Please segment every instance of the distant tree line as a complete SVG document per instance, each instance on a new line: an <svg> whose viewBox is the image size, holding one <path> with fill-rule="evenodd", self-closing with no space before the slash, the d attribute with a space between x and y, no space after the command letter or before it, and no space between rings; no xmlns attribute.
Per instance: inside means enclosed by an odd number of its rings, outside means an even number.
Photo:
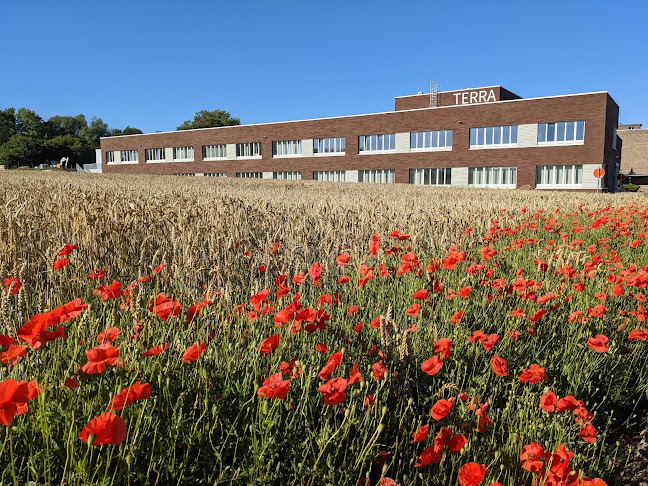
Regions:
<svg viewBox="0 0 648 486"><path fill-rule="evenodd" d="M93 117L89 124L83 114L75 116L61 116L57 115L45 120L33 111L25 108L8 108L0 111L0 165L10 168L26 166L34 167L40 164L60 160L64 157L68 157L71 165L91 163L95 163L95 149L100 147L100 137L143 133L139 129L128 126L123 130L116 128L111 129L101 118Z"/></svg>
<svg viewBox="0 0 648 486"><path fill-rule="evenodd" d="M0 111L0 164L7 168L26 167L35 167L42 163L57 161L64 157L69 157L71 166L95 162L95 149L100 148L100 137L139 134L144 133L136 128L128 126L122 130L117 128L111 128L100 118L93 116L89 124L83 114L75 116L52 116L46 121L33 111L25 108L8 108ZM240 119L231 116L229 112L217 109L212 111L202 110L196 113L193 120L187 120L176 129L182 130L236 125L240 125Z"/></svg>

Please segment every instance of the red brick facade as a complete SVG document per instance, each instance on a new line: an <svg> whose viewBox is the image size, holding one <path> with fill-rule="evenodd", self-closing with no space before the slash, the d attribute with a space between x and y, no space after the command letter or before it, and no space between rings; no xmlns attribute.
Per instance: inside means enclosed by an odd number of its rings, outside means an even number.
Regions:
<svg viewBox="0 0 648 486"><path fill-rule="evenodd" d="M394 169L396 183L409 183L409 169L418 168L505 166L517 166L517 186L535 187L536 165L604 164L609 177L608 186L613 189L618 152L612 149L614 130L618 122L618 107L606 92L530 99L522 99L498 86L494 90L497 102L454 105L454 92L439 93L439 107L423 109L420 105L429 94L395 99L397 111L392 112L301 121L227 127L103 138L101 144L103 171L107 173L143 173L160 174L225 172L231 178L238 172L268 172L299 171L304 180L312 179L313 171L342 170ZM469 132L471 127L480 127L585 120L584 142L580 145L469 150ZM359 154L358 149L358 136L383 134L453 129L452 151L373 154ZM346 137L345 156L319 156L284 158L272 158L272 141L315 139L328 137ZM202 145L243 143L262 142L262 159L202 161ZM195 160L191 162L145 163L145 148L193 146ZM106 151L138 150L139 164L106 164ZM419 103L418 109L406 108Z"/></svg>

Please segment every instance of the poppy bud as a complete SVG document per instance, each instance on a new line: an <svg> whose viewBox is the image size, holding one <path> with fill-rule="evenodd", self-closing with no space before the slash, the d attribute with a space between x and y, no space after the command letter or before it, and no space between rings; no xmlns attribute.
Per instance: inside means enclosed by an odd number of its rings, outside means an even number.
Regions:
<svg viewBox="0 0 648 486"><path fill-rule="evenodd" d="M132 465L133 461L133 456L130 454L129 453L126 457L126 462L129 467Z"/></svg>
<svg viewBox="0 0 648 486"><path fill-rule="evenodd" d="M94 444L96 437L96 435L94 434L90 434L87 441L88 446L90 447Z"/></svg>
<svg viewBox="0 0 648 486"><path fill-rule="evenodd" d="M383 406L382 409L382 413L381 418L385 416L388 410L387 406Z"/></svg>
<svg viewBox="0 0 648 486"><path fill-rule="evenodd" d="M414 400L411 396L408 401L408 406L411 406L413 404Z"/></svg>
<svg viewBox="0 0 648 486"><path fill-rule="evenodd" d="M377 428L377 432L378 434L382 433L382 432L384 429L384 424L382 423L380 423Z"/></svg>
<svg viewBox="0 0 648 486"><path fill-rule="evenodd" d="M269 407L268 402L266 399L263 404L263 410L262 410L264 415L267 415L269 411Z"/></svg>

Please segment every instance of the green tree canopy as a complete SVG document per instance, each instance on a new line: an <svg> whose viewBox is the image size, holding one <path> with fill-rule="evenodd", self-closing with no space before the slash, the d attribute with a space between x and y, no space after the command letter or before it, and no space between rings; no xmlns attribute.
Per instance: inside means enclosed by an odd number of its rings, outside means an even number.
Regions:
<svg viewBox="0 0 648 486"><path fill-rule="evenodd" d="M6 168L11 168L23 166L31 166L48 161L44 144L44 140L38 137L27 136L19 134L14 134L8 141L0 145L0 163L4 164Z"/></svg>
<svg viewBox="0 0 648 486"><path fill-rule="evenodd" d="M196 113L194 119L185 121L182 125L178 126L176 130L183 130L227 126L240 125L241 123L239 118L233 118L229 112L217 109L212 111L202 110Z"/></svg>
<svg viewBox="0 0 648 486"><path fill-rule="evenodd" d="M98 149L100 146L100 137L108 136L109 132L108 125L100 118L93 116L89 125L79 130L78 135L79 137L93 147Z"/></svg>
<svg viewBox="0 0 648 486"><path fill-rule="evenodd" d="M85 117L82 113L74 117L72 116L61 116L57 115L50 118L47 122L51 124L57 135L62 135L69 134L74 136L78 136L79 132L82 128L87 127L87 122Z"/></svg>
<svg viewBox="0 0 648 486"><path fill-rule="evenodd" d="M1 145L8 141L11 137L17 133L16 109L12 108L8 108L0 111L0 145Z"/></svg>
<svg viewBox="0 0 648 486"><path fill-rule="evenodd" d="M143 132L139 129L134 127L128 126L122 130L118 128L114 128L109 130L107 135L105 136L118 136L125 135L142 134Z"/></svg>
<svg viewBox="0 0 648 486"><path fill-rule="evenodd" d="M94 148L86 142L70 134L64 134L45 141L43 148L49 161L59 161L63 157L68 157L70 160L70 164L83 164L95 162L95 157Z"/></svg>

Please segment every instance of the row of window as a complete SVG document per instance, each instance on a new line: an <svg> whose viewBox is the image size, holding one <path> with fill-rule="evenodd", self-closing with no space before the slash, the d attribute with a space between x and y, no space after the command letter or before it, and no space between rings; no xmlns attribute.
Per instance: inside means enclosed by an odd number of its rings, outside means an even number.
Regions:
<svg viewBox="0 0 648 486"><path fill-rule="evenodd" d="M536 167L536 187L540 189L563 188L578 188L582 187L583 171L583 165L544 165ZM490 188L503 188L514 189L517 185L517 167L468 167L468 185L473 187ZM415 185L448 186L452 184L452 170L448 168L409 169L409 183ZM380 170L358 170L358 182L369 183L395 183L395 169L382 169ZM313 171L313 180L321 181L346 182L346 171L341 171ZM302 180L302 173L298 171L290 172L273 172L273 179L282 180ZM236 172L236 178L253 178L262 179L263 172ZM204 176L217 177L227 177L227 173L205 173ZM179 175L196 175L184 173Z"/></svg>
<svg viewBox="0 0 648 486"><path fill-rule="evenodd" d="M537 142L539 146L577 144L584 142L584 121L574 121L538 124ZM518 146L518 125L470 128L469 143L471 149L490 148L506 148ZM419 151L435 151L452 150L453 130L431 130L433 131L410 132L410 150L414 152ZM367 154L395 152L395 133L390 134L370 135L360 136L358 140L358 152ZM344 155L346 148L345 137L313 139L313 155ZM302 156L302 140L272 141L272 154L274 158ZM262 154L260 142L236 144L236 158L260 158ZM202 147L203 160L226 159L226 144L219 145L206 145ZM173 152L173 161L185 161L194 159L194 147L174 147ZM165 148L145 149L146 162L165 161ZM120 151L121 162L138 162L138 155L136 150ZM106 152L107 163L114 163L114 152Z"/></svg>

